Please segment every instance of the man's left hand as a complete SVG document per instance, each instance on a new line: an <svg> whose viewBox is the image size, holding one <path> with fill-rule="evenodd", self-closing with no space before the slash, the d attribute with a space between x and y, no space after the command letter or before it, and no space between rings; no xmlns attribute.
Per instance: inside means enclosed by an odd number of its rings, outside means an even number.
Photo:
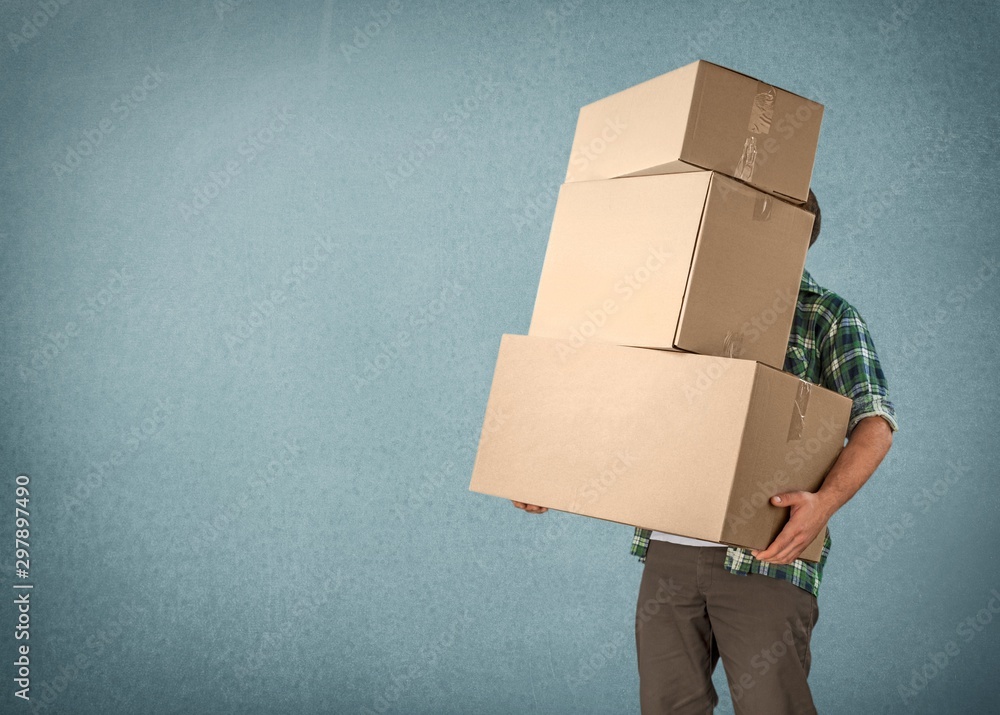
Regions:
<svg viewBox="0 0 1000 715"><path fill-rule="evenodd" d="M803 491L793 491L773 496L770 501L775 506L791 508L788 522L768 548L762 551L751 551L752 555L759 560L777 564L791 564L823 530L829 520L830 516L825 506L817 494Z"/></svg>

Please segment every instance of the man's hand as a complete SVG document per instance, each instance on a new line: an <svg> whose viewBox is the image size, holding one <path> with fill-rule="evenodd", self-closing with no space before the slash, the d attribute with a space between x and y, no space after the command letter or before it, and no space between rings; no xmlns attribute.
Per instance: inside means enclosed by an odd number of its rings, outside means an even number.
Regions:
<svg viewBox="0 0 1000 715"><path fill-rule="evenodd" d="M892 429L886 420L878 416L870 416L860 420L852 432L847 444L826 476L818 492L794 491L777 495L771 498L772 505L791 508L788 522L770 546L763 551L752 551L753 556L762 561L784 565L793 562L822 530L834 513L851 499L876 470L892 444Z"/></svg>
<svg viewBox="0 0 1000 715"><path fill-rule="evenodd" d="M751 551L752 555L759 560L777 564L789 564L796 560L805 549L823 530L832 515L817 494L803 491L793 491L773 496L770 502L776 506L791 508L789 520L774 541L763 551Z"/></svg>
<svg viewBox="0 0 1000 715"><path fill-rule="evenodd" d="M512 504L516 507L530 513L542 513L547 512L548 508L535 505L528 504L512 500Z"/></svg>

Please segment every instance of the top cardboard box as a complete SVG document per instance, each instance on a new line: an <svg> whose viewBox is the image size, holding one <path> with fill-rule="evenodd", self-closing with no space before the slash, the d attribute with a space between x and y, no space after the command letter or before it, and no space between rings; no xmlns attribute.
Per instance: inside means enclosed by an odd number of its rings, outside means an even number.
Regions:
<svg viewBox="0 0 1000 715"><path fill-rule="evenodd" d="M565 183L707 169L726 174L783 199L801 204L807 199L824 106L748 76L701 60L587 105L580 111Z"/></svg>

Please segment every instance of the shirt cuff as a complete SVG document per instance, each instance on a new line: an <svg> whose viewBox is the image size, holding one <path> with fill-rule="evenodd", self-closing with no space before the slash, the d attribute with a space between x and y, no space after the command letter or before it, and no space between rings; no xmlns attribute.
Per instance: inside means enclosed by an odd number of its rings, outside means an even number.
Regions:
<svg viewBox="0 0 1000 715"><path fill-rule="evenodd" d="M848 436L860 421L865 418L875 416L882 417L889 425L893 432L898 430L894 406L888 398L882 395L870 393L854 398L850 421L848 427Z"/></svg>

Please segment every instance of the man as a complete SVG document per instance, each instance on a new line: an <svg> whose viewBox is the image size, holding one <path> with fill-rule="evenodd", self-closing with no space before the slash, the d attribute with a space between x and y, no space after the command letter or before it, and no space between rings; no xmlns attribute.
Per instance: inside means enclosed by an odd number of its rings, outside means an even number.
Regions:
<svg viewBox="0 0 1000 715"><path fill-rule="evenodd" d="M897 425L885 378L867 328L859 313L844 299L818 285L806 270L802 278L783 370L853 399L846 446L816 493L793 491L772 496L771 504L790 509L787 524L769 547L761 552L636 528L630 551L645 564L636 609L636 644L640 681L641 712L645 715L673 713L711 713L719 699L710 677L721 656L737 715L800 715L816 712L807 680L810 667L810 637L819 615L817 595L832 540L827 530L820 562L801 561L798 556L826 527L828 521L868 480L889 450ZM815 215L810 247L819 236L821 213L812 190L805 207ZM532 513L545 513L545 508L514 501L515 506Z"/></svg>

